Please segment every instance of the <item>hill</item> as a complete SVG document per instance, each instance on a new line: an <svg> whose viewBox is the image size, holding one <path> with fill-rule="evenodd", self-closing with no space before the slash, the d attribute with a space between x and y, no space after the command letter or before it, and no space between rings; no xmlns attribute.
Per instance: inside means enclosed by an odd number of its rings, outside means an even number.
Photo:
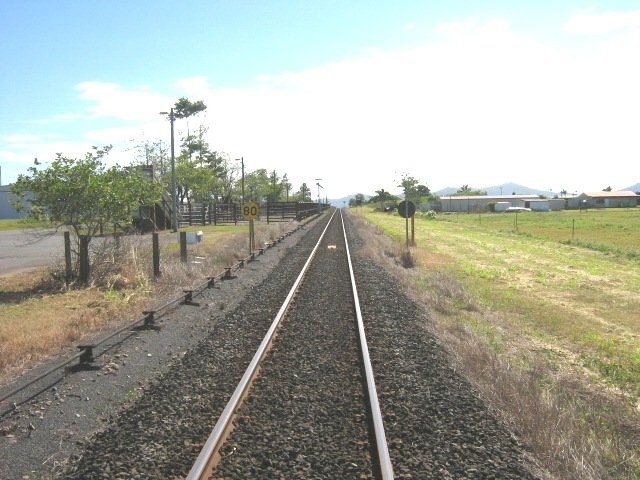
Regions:
<svg viewBox="0 0 640 480"><path fill-rule="evenodd" d="M513 183L506 183L500 185L478 188L478 190L485 191L489 196L506 195L516 194L521 195L537 195L554 196L558 193L554 192L534 189L521 185ZM455 193L460 189L451 187L448 187L433 193L440 196L447 196ZM475 186L470 188L476 190Z"/></svg>
<svg viewBox="0 0 640 480"><path fill-rule="evenodd" d="M339 208L346 206L348 206L351 199L356 197L356 194L352 194L354 195L351 195L336 199L328 199L329 204L332 206ZM366 202L367 201L372 197L369 195L364 194L364 198Z"/></svg>

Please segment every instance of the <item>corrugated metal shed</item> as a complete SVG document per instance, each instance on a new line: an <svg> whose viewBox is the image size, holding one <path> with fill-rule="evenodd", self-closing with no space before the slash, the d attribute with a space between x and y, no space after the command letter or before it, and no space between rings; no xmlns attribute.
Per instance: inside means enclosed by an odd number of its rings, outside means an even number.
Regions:
<svg viewBox="0 0 640 480"><path fill-rule="evenodd" d="M501 195L497 196L440 196L440 207L443 212L484 212L489 211L489 204L495 204L499 202L507 202L512 207L525 207L525 201L539 199L538 195Z"/></svg>
<svg viewBox="0 0 640 480"><path fill-rule="evenodd" d="M580 205L590 208L620 208L635 207L640 205L640 195L630 191L599 191L597 192L587 192L580 194L577 198Z"/></svg>

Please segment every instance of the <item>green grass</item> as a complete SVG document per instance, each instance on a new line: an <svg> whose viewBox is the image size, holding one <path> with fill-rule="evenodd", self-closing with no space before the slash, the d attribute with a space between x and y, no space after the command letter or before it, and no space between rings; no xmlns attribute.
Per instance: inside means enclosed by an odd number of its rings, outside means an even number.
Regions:
<svg viewBox="0 0 640 480"><path fill-rule="evenodd" d="M630 258L640 258L640 208L618 209L593 209L584 211L568 210L553 212L528 212L516 214L510 213L453 214L437 216L439 221L454 223L496 232L517 233L521 235L552 240Z"/></svg>
<svg viewBox="0 0 640 480"><path fill-rule="evenodd" d="M411 251L417 266L405 272L393 267L410 291L431 311L434 327L464 372L496 409L503 412L520 436L554 478L589 479L640 479L640 461L637 450L640 420L640 272L637 253L640 246L640 209L579 212L519 213L517 230L513 214L473 214L439 215L435 220L419 215L415 222L416 245ZM381 213L364 208L355 213L366 218L404 250L405 221L397 215ZM384 252L393 248L383 244Z"/></svg>
<svg viewBox="0 0 640 480"><path fill-rule="evenodd" d="M640 316L640 271L635 253L640 253L640 209L589 210L591 211L529 212L518 215L518 232L514 228L515 215L502 213L441 215L435 221L417 217L415 222L417 250L446 258L447 269L451 271L480 304L496 314L501 320L500 326L514 339L528 338L532 342L571 352L581 364L604 382L621 389L640 399ZM404 220L398 216L363 210L366 217L399 242L404 242L405 228ZM491 332L474 324L468 326L477 332ZM490 343L495 343L495 336L487 334ZM574 241L566 242L571 237L575 221Z"/></svg>
<svg viewBox="0 0 640 480"><path fill-rule="evenodd" d="M41 228L49 226L49 223L45 221L37 221L25 219L0 219L0 231L21 230L27 228Z"/></svg>

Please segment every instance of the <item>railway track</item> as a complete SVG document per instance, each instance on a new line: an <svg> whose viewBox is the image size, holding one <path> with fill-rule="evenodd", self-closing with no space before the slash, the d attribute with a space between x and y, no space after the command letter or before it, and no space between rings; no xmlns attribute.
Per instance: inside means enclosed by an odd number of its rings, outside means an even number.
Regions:
<svg viewBox="0 0 640 480"><path fill-rule="evenodd" d="M188 479L225 478L281 478L293 476L299 478L394 478L384 431L349 252L341 213L334 214L287 297L255 356L189 474Z"/></svg>
<svg viewBox="0 0 640 480"><path fill-rule="evenodd" d="M319 244L318 240L327 222L315 222L267 277L239 306L213 322L208 335L176 361L137 398L85 444L81 455L70 460L59 476L70 479L224 478L229 479L252 478L493 478L536 479L522 447L458 373L428 327L428 314L406 297L394 279L376 263L360 254L354 255L353 265L382 417L388 447L380 447L372 423L375 407L366 407L369 388L363 383L363 368L354 300L351 296L351 271L345 260L346 247L337 214ZM275 337L257 372L247 374L267 331L273 327ZM228 407L242 376L252 379L252 388L236 394L244 403ZM354 253L364 244L347 217L346 230ZM315 261L311 262L296 294L290 291L316 245ZM209 441L212 427L225 418L232 428L217 427L219 440ZM279 329L273 326L274 319L286 310L287 316ZM289 307L282 307L287 296L294 301Z"/></svg>

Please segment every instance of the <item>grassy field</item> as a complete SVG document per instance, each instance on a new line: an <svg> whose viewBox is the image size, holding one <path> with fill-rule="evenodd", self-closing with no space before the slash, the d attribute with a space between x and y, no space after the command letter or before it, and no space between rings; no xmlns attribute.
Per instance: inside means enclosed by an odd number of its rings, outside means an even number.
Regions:
<svg viewBox="0 0 640 480"><path fill-rule="evenodd" d="M576 434L586 446L597 444L603 448L599 457L601 472L612 478L640 478L640 459L637 447L640 437L640 209L576 211L512 213L439 215L434 221L417 215L415 223L416 248L411 249L418 267L412 277L412 287L431 301L429 306L443 331L454 332L460 327L481 341L491 358L496 358L507 368L535 371L535 388L541 388L539 402L544 403L553 395L564 398L565 416L573 418L573 422L590 422L599 427ZM405 221L400 217L363 208L359 214L401 245L405 242ZM437 279L450 275L465 293L452 295L447 306L441 306L439 297L450 296ZM483 387L485 391L496 390L495 380L501 373L493 371ZM561 474L573 478L601 478L598 474L583 471L578 475ZM636 447L618 450L610 446L630 443ZM516 401L502 399L504 407ZM520 417L517 421L524 425L528 419ZM481 368L472 375L483 376ZM457 353L464 356L464 344Z"/></svg>
<svg viewBox="0 0 640 480"><path fill-rule="evenodd" d="M448 258L448 265L482 304L505 315L510 329L535 340L550 349L568 351L586 368L611 385L624 390L638 399L640 395L640 265L640 257L640 209L634 210L593 211L581 214L577 212L529 212L518 215L517 232L514 214L446 215L435 221L418 218L416 222L416 243ZM404 235L404 223L397 217L372 213L368 216L398 240ZM579 226L571 242L572 222L574 216ZM597 245L594 250L583 245Z"/></svg>
<svg viewBox="0 0 640 480"><path fill-rule="evenodd" d="M441 220L482 228L488 230L512 233L513 232L585 247L632 258L640 258L640 208L629 208L625 209L593 209L580 211L568 210L553 212L528 212L516 214L455 214L440 216Z"/></svg>

